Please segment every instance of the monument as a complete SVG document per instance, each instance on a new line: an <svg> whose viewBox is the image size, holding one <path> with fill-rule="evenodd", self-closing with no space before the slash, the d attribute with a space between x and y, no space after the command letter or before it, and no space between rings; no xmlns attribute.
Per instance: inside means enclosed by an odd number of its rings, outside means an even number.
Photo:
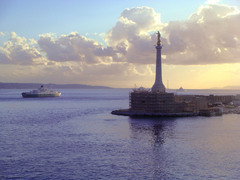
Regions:
<svg viewBox="0 0 240 180"><path fill-rule="evenodd" d="M165 92L165 87L162 81L162 70L161 53L162 46L161 43L161 38L160 40L161 36L159 31L157 32L158 38L157 45L155 46L156 50L156 73L155 82L151 90L152 90L152 92L166 93Z"/></svg>

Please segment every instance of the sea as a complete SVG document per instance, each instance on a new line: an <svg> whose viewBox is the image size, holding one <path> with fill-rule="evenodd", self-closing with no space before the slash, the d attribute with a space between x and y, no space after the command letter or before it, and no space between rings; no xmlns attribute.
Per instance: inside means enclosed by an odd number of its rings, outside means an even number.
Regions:
<svg viewBox="0 0 240 180"><path fill-rule="evenodd" d="M157 180L161 179L182 180L206 179L231 180L240 179L240 114L229 114L213 117L186 117L174 118L132 117L111 115L112 110L129 108L129 95L130 89L60 89L62 96L55 98L22 98L21 93L27 90L15 89L0 89L0 179L30 180L86 180L92 179L135 180ZM217 94L240 94L238 90L191 90L186 93Z"/></svg>

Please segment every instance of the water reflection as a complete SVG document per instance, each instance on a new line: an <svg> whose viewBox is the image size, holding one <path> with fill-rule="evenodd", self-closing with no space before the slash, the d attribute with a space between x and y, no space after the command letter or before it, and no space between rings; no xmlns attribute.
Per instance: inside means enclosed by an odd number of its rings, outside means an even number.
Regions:
<svg viewBox="0 0 240 180"><path fill-rule="evenodd" d="M174 156L171 149L174 145L169 148L169 142L175 136L176 118L145 118L135 117L129 119L130 134L132 141L132 148L136 149L135 153L139 154L137 161L139 162L141 168L143 167L149 172L148 175L152 179L169 179L168 174L170 173L168 168L172 165L168 158Z"/></svg>
<svg viewBox="0 0 240 180"><path fill-rule="evenodd" d="M174 132L173 130L176 123L176 118L160 118L142 117L130 117L129 124L130 122L131 138L141 141L150 142L153 146L158 146L164 143L167 138L173 136Z"/></svg>

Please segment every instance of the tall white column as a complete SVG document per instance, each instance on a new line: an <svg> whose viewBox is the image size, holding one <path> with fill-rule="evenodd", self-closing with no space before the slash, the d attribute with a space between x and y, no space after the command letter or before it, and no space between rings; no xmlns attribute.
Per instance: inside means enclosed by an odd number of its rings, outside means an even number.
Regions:
<svg viewBox="0 0 240 180"><path fill-rule="evenodd" d="M162 81L162 71L161 56L161 51L162 47L160 41L160 37L156 47L156 73L155 82L152 88L152 92L166 93L165 92L165 87Z"/></svg>

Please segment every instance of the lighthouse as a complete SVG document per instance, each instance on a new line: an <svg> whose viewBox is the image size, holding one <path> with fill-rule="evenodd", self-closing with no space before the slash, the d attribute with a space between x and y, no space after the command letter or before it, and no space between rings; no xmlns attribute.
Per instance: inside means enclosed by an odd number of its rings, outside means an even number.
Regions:
<svg viewBox="0 0 240 180"><path fill-rule="evenodd" d="M152 88L152 92L157 93L165 93L165 87L162 81L162 72L161 55L161 51L162 47L160 38L161 36L159 31L157 32L158 38L157 45L155 46L156 50L156 71L155 82Z"/></svg>

